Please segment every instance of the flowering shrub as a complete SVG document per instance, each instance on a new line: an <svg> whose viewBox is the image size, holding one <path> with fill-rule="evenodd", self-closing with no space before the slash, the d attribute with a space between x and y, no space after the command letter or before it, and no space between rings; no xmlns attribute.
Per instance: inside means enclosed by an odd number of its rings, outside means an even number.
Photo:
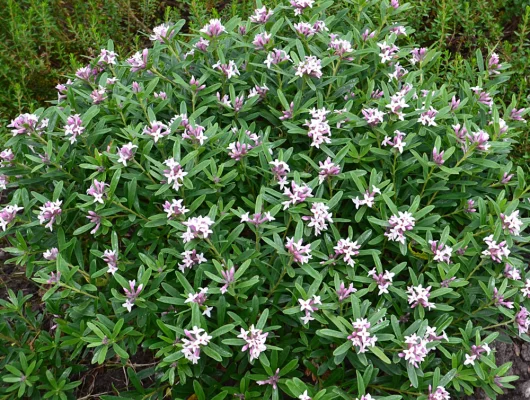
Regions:
<svg viewBox="0 0 530 400"><path fill-rule="evenodd" d="M458 398L480 386L493 398L517 378L507 375L510 365L496 366L493 342L498 335L528 339L530 279L526 279L523 256L529 192L521 167L513 172L507 156L526 111L494 100L499 86L508 79L507 67L493 53L484 61L478 52L478 71L469 70L469 79L458 87L447 86L430 71L439 53L411 45L407 28L399 23L400 13L408 8L397 1L354 2L334 15L326 14L333 1L294 0L273 10L260 5L250 20L211 21L185 43L178 38L183 22L156 27L150 37L154 45L127 58L114 53L112 42L71 80L59 86L57 105L13 119L2 153L2 181L10 199L0 212L1 226L14 261L40 288L33 298L9 291L9 299L0 301L5 319L0 323L3 395L66 398L83 382L78 378L90 364L124 369L127 380L114 390L131 398L266 399L440 399ZM136 363L140 355L151 363Z"/></svg>

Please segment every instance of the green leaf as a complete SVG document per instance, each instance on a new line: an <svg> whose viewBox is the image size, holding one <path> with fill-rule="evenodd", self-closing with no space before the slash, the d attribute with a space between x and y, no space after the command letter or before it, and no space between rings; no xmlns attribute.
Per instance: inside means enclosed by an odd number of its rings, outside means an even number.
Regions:
<svg viewBox="0 0 530 400"><path fill-rule="evenodd" d="M206 400L206 397L203 389L199 381L195 380L193 382L194 391L196 396L197 396L198 400Z"/></svg>
<svg viewBox="0 0 530 400"><path fill-rule="evenodd" d="M370 351L386 364L391 364L391 361L384 353L379 347L375 346L371 347L370 346Z"/></svg>

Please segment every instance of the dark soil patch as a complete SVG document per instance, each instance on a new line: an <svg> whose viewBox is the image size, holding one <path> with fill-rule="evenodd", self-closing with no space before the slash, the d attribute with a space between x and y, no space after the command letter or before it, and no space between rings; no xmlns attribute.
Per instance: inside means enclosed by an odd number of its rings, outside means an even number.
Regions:
<svg viewBox="0 0 530 400"><path fill-rule="evenodd" d="M75 380L81 380L82 384L76 389L76 399L98 399L103 395L117 395L121 392L128 390L133 390L134 386L127 375L127 368L133 368L137 374L147 369L155 367L153 352L141 350L130 358L129 366L123 366L117 361L114 363L110 361L102 365L89 365L87 369L72 378ZM143 387L150 387L155 381L149 377L141 381Z"/></svg>

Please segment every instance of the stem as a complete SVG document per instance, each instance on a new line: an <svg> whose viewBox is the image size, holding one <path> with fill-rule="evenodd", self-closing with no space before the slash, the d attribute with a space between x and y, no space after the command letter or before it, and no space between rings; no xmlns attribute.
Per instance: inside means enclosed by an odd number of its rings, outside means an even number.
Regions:
<svg viewBox="0 0 530 400"><path fill-rule="evenodd" d="M222 264L223 266L226 265L226 264L220 252L218 251L209 238L205 238L205 240L208 244L210 248L215 255Z"/></svg>
<svg viewBox="0 0 530 400"><path fill-rule="evenodd" d="M425 191L427 184L430 179L431 176L434 171L434 165L430 170L427 176L423 186L420 194L420 198L424 196L423 195Z"/></svg>
<svg viewBox="0 0 530 400"><path fill-rule="evenodd" d="M269 299L273 294L281 282L287 271L288 266L290 266L293 260L293 259L292 255L289 261L283 268L277 281L273 287L272 287L267 296L267 299Z"/></svg>
<svg viewBox="0 0 530 400"><path fill-rule="evenodd" d="M137 161L133 157L133 162L142 170L144 174L146 174L149 179L150 179L153 184L158 184L150 175L144 167Z"/></svg>
<svg viewBox="0 0 530 400"><path fill-rule="evenodd" d="M423 394L421 393L414 392L402 390L391 388L379 385L368 385L368 387L370 387L381 390L389 392L401 393L406 394L417 396L421 396Z"/></svg>
<svg viewBox="0 0 530 400"><path fill-rule="evenodd" d="M149 219L141 215L129 208L116 201L112 201L112 204L116 205L121 208L129 212L146 221Z"/></svg>
<svg viewBox="0 0 530 400"><path fill-rule="evenodd" d="M336 75L338 71L341 61L340 57L337 61L338 62L334 65L332 77L336 77ZM332 85L333 87L333 82L330 82L327 93L327 97L329 97L331 93Z"/></svg>
<svg viewBox="0 0 530 400"><path fill-rule="evenodd" d="M484 261L485 260L481 260L481 261L471 272L466 279L468 282L470 279L479 268L483 265Z"/></svg>
<svg viewBox="0 0 530 400"><path fill-rule="evenodd" d="M59 286L67 288L67 289L72 290L80 294L96 299L98 299L98 297L94 295L92 295L86 292L61 282L58 282Z"/></svg>

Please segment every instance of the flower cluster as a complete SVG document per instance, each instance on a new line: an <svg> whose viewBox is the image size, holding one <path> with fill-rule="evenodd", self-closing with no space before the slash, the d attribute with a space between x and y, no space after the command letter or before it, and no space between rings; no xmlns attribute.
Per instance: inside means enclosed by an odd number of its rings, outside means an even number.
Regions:
<svg viewBox="0 0 530 400"><path fill-rule="evenodd" d="M352 241L349 237L345 239L340 239L337 244L334 248L336 255L344 255L344 260L350 267L354 267L355 263L354 257L359 254L360 245L356 241Z"/></svg>
<svg viewBox="0 0 530 400"><path fill-rule="evenodd" d="M301 319L305 325L306 324L315 319L310 315L319 309L315 306L322 304L319 296L314 295L307 300L302 299L298 299L300 306L300 311L305 312L305 315Z"/></svg>
<svg viewBox="0 0 530 400"><path fill-rule="evenodd" d="M213 233L210 227L215 223L208 217L199 216L197 217L192 217L183 223L187 228L186 232L182 233L182 238L185 243L189 242L195 238L207 239L209 235Z"/></svg>
<svg viewBox="0 0 530 400"><path fill-rule="evenodd" d="M388 288L392 285L393 281L394 273L389 271L384 271L384 273L377 273L375 268L368 272L368 276L372 277L378 285L379 291L378 296L385 293L389 293Z"/></svg>
<svg viewBox="0 0 530 400"><path fill-rule="evenodd" d="M450 264L451 262L451 258L453 250L452 248L442 243L438 244L438 241L430 240L429 239L429 243L431 246L431 250L434 254L434 261L443 262Z"/></svg>
<svg viewBox="0 0 530 400"><path fill-rule="evenodd" d="M385 235L388 239L392 241L396 241L404 244L406 240L405 235L405 231L410 231L414 228L415 224L415 219L410 212L403 212L399 211L397 215L392 215L388 222L390 226L385 233Z"/></svg>
<svg viewBox="0 0 530 400"><path fill-rule="evenodd" d="M471 354L465 354L465 358L464 365L475 365L475 361L480 358L483 353L486 353L486 356L490 354L491 350L488 344L483 344L478 346L476 345L472 345L471 348Z"/></svg>
<svg viewBox="0 0 530 400"><path fill-rule="evenodd" d="M311 204L311 216L305 216L301 218L310 221L308 226L314 228L315 235L317 236L328 229L327 223L333 223L332 215L329 211L329 207L323 203L317 202Z"/></svg>
<svg viewBox="0 0 530 400"><path fill-rule="evenodd" d="M290 238L287 238L287 242L285 245L285 247L292 256L294 262L297 262L303 265L309 262L312 257L311 252L311 248L310 244L304 245L302 239L295 241L294 237Z"/></svg>
<svg viewBox="0 0 530 400"><path fill-rule="evenodd" d="M412 309L420 305L424 308L428 308L429 310L432 308L436 308L435 304L429 301L431 286L425 288L420 284L417 286L410 286L407 288L408 298L408 302L411 306Z"/></svg>
<svg viewBox="0 0 530 400"><path fill-rule="evenodd" d="M498 263L501 263L503 257L508 257L511 253L507 246L506 240L499 243L493 239L493 234L488 236L482 240L487 244L488 248L482 252L483 255L491 257L492 260Z"/></svg>
<svg viewBox="0 0 530 400"><path fill-rule="evenodd" d="M247 343L243 346L242 351L249 351L250 357L251 362L259 357L259 355L267 349L265 344L268 333L263 333L262 329L258 329L253 325L251 325L248 331L242 328L241 329L241 333L237 336L245 341Z"/></svg>
<svg viewBox="0 0 530 400"><path fill-rule="evenodd" d="M187 338L182 338L183 345L182 349L182 353L186 359L190 360L193 364L197 364L200 358L201 350L201 346L207 346L212 338L204 329L194 326L191 331L186 329L183 331Z"/></svg>
<svg viewBox="0 0 530 400"><path fill-rule="evenodd" d="M361 200L358 196L351 200L355 203L356 209L358 209L362 206L365 205L371 208L375 205L374 204L376 194L381 194L381 193L380 189L375 186L372 186L372 191L371 191L367 189L364 194L364 198Z"/></svg>
<svg viewBox="0 0 530 400"><path fill-rule="evenodd" d="M352 323L353 327L353 332L348 336L348 340L351 340L353 345L358 347L357 353L365 353L369 347L374 347L377 341L377 337L372 335L369 331L371 327L370 321L369 323L367 319L356 319L356 321Z"/></svg>
<svg viewBox="0 0 530 400"><path fill-rule="evenodd" d="M125 293L126 297L126 301L121 305L129 311L127 312L131 312L135 302L143 288L143 284L139 284L137 288L136 287L136 282L135 280L131 280L130 282L129 280L129 289L125 288L123 289Z"/></svg>
<svg viewBox="0 0 530 400"><path fill-rule="evenodd" d="M40 207L40 212L38 216L39 222L42 224L46 223L45 227L50 229L51 232L53 229L53 225L58 217L62 212L61 206L63 201L58 200L54 202L47 201L44 205Z"/></svg>
<svg viewBox="0 0 530 400"><path fill-rule="evenodd" d="M163 175L167 178L167 183L172 184L172 188L178 191L183 184L184 177L188 174L181 166L176 159L171 158L164 161L164 163L169 169L163 171Z"/></svg>

